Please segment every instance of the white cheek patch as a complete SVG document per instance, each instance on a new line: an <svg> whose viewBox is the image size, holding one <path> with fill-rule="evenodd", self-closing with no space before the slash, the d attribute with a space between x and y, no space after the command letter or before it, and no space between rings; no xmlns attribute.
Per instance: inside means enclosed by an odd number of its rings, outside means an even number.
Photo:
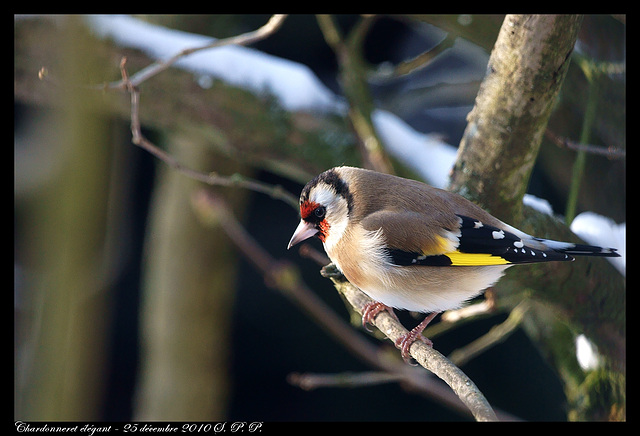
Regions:
<svg viewBox="0 0 640 436"><path fill-rule="evenodd" d="M348 205L346 200L335 192L334 188L325 185L317 187L314 191L310 200L326 207L326 220L329 225L324 243L326 250L331 250L335 245L343 236L348 223Z"/></svg>
<svg viewBox="0 0 640 436"><path fill-rule="evenodd" d="M348 218L335 220L331 223L327 233L328 233L325 239L324 244L326 250L331 250L335 245L343 236L347 226ZM326 214L329 216L329 213Z"/></svg>

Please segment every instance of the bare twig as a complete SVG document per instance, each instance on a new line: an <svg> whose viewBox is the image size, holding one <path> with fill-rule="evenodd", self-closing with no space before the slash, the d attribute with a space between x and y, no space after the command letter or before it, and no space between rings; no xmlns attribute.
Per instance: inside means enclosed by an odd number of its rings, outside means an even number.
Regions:
<svg viewBox="0 0 640 436"><path fill-rule="evenodd" d="M227 187L234 186L244 188L269 195L273 198L281 200L293 207L296 210L298 206L298 199L283 189L278 185L271 185L255 180L250 179L240 174L235 174L231 176L222 176L214 172L204 173L187 167L183 165L172 156L161 149L144 137L141 130L141 126L139 118L139 109L140 93L138 89L130 79L125 67L127 59L123 57L120 66L122 77L122 83L131 96L131 122L132 142L136 145L144 149L157 158L161 160L175 170L191 178L205 183L209 185L223 186Z"/></svg>
<svg viewBox="0 0 640 436"><path fill-rule="evenodd" d="M392 164L384 152L384 148L372 120L372 114L374 107L373 100L366 79L366 75L362 53L362 46L365 36L376 17L372 16L364 16L345 39L331 15L317 15L317 21L327 43L335 53L340 68L341 84L345 96L349 103L349 118L360 144L365 165L380 172L388 173L392 172Z"/></svg>
<svg viewBox="0 0 640 436"><path fill-rule="evenodd" d="M529 308L528 300L525 300L512 309L507 319L502 323L491 328L489 332L470 343L464 347L456 350L449 355L449 359L457 365L463 365L478 355L495 345L503 341L511 335L520 325L524 316Z"/></svg>
<svg viewBox="0 0 640 436"><path fill-rule="evenodd" d="M382 83L419 71L425 68L439 55L453 46L458 36L450 32L439 44L427 51L423 52L416 56L400 63L394 67L380 67L374 72L367 77L371 82Z"/></svg>
<svg viewBox="0 0 640 436"><path fill-rule="evenodd" d="M104 84L83 86L83 88L97 90L109 90L126 89L131 85L137 87L145 81L169 68L181 59L194 53L201 51L229 45L249 45L264 39L274 33L280 28L287 16L286 14L274 14L265 25L253 31L223 39L218 39L199 47L193 47L182 50L165 60L159 60L149 65L126 79L124 77L120 80ZM47 68L43 66L38 72L39 79L60 86L65 85L55 80L49 73Z"/></svg>
<svg viewBox="0 0 640 436"><path fill-rule="evenodd" d="M576 151L583 151L587 153L606 157L610 159L622 159L626 158L626 151L620 147L612 146L600 146L588 144L583 144L558 135L547 129L544 135L555 144L560 147Z"/></svg>
<svg viewBox="0 0 640 436"><path fill-rule="evenodd" d="M468 305L458 309L454 309L443 312L440 316L439 323L431 324L424 330L423 335L428 338L433 339L461 326L466 323L488 315L493 311L493 305L486 297L485 292L485 299L478 303Z"/></svg>
<svg viewBox="0 0 640 436"><path fill-rule="evenodd" d="M159 148L145 137L142 133L139 114L140 94L138 87L142 82L167 69L181 58L202 50L210 49L227 45L245 45L254 43L267 37L279 29L287 15L274 15L266 24L257 30L236 36L218 40L204 46L184 49L167 60L155 62L132 76L130 76L126 68L127 57L122 57L120 63L121 80L108 84L86 86L82 88L96 90L119 89L129 92L131 100L131 122L132 142L162 161L175 170L193 179L211 185L229 187L239 187L262 193L285 202L297 210L298 206L298 199L277 185L271 185L248 178L238 173L228 176L223 176L213 172L201 172L185 166L168 153ZM41 67L38 73L39 79L57 86L66 86L50 75L47 67Z"/></svg>
<svg viewBox="0 0 640 436"><path fill-rule="evenodd" d="M323 266L328 264L331 262L329 258L325 254L320 252L312 247L308 244L302 243L299 249L299 254L303 257L309 258L317 263L318 265Z"/></svg>
<svg viewBox="0 0 640 436"><path fill-rule="evenodd" d="M249 45L261 40L275 33L281 26L287 16L283 14L277 14L272 16L266 24L256 30L239 35L223 39L219 39L200 47L187 48L177 53L166 60L158 61L148 66L134 74L128 81L135 86L139 86L144 81L156 75L170 67L182 58L192 54L196 52L229 45ZM108 88L119 88L128 86L124 79L120 81L111 83L106 86Z"/></svg>
<svg viewBox="0 0 640 436"><path fill-rule="evenodd" d="M441 316L441 321L449 323L454 323L460 321L460 320L487 314L493 310L493 303L486 299L476 304L471 304L458 309L451 310L444 312Z"/></svg>
<svg viewBox="0 0 640 436"><path fill-rule="evenodd" d="M360 387L380 384L385 383L401 382L404 377L399 374L391 374L386 372L374 371L369 372L361 372L357 373L349 372L337 374L295 373L289 374L287 381L291 384L299 387L305 390L311 390L328 387Z"/></svg>

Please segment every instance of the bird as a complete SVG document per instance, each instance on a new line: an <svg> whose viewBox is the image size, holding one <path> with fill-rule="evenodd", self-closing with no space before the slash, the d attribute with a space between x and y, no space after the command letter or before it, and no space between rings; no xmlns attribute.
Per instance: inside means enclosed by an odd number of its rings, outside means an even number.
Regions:
<svg viewBox="0 0 640 436"><path fill-rule="evenodd" d="M387 311L397 319L393 309L429 314L419 324L397 340L395 344L406 362L410 361L409 349L417 339L432 347L432 341L422 335L423 330L441 312L459 307L497 282L508 268L514 265L555 261L574 261L573 255L619 257L617 249L550 240L531 236L501 221L474 203L455 193L440 189L418 181L356 167L340 166L322 172L307 183L302 190L299 199L300 221L289 242L287 249L311 237L319 238L330 260L351 284L355 285L372 299L363 309L362 322L365 329L380 312Z"/></svg>

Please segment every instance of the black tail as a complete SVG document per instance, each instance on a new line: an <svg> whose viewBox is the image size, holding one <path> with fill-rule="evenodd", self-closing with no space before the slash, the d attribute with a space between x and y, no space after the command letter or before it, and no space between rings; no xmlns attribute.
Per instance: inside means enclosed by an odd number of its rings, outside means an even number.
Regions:
<svg viewBox="0 0 640 436"><path fill-rule="evenodd" d="M558 252L574 256L590 256L613 257L620 257L616 248L607 248L596 246L581 244L577 244L561 242L551 240L536 238L532 238L537 241L541 242L548 247L548 248Z"/></svg>
<svg viewBox="0 0 640 436"><path fill-rule="evenodd" d="M617 253L617 249L613 248L605 248L596 246L576 244L571 248L563 251L567 254L581 256L591 256L614 257L620 257L620 254Z"/></svg>

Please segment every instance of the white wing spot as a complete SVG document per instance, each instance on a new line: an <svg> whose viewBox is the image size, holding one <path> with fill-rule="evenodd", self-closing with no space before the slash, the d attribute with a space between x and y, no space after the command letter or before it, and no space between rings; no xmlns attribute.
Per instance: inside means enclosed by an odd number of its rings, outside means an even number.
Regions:
<svg viewBox="0 0 640 436"><path fill-rule="evenodd" d="M520 240L513 242L513 245L518 248L522 248L524 245L522 241Z"/></svg>
<svg viewBox="0 0 640 436"><path fill-rule="evenodd" d="M505 235L503 230L498 230L500 231L493 231L492 234L493 239L502 239L506 236Z"/></svg>
<svg viewBox="0 0 640 436"><path fill-rule="evenodd" d="M478 221L474 222L474 228L478 229L479 228L483 227L483 225L481 221Z"/></svg>
<svg viewBox="0 0 640 436"><path fill-rule="evenodd" d="M426 259L427 256L425 255L421 255L411 260L413 264L417 263L417 261L421 261L425 259Z"/></svg>

